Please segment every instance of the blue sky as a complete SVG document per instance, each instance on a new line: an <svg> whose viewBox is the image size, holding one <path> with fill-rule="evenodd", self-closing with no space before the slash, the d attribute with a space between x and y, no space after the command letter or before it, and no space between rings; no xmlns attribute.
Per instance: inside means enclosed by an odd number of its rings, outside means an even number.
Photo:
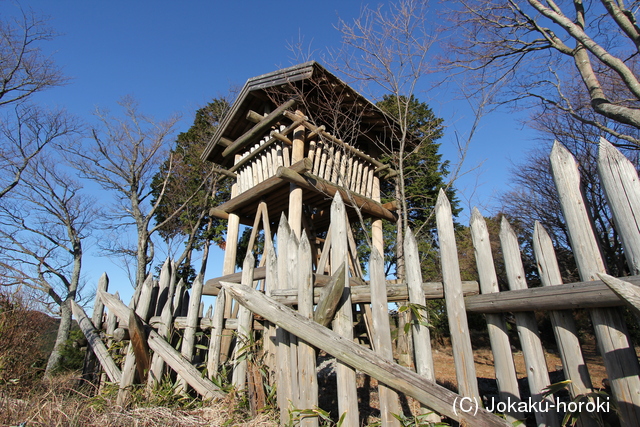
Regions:
<svg viewBox="0 0 640 427"><path fill-rule="evenodd" d="M109 108L116 112L116 101L124 95L133 95L140 103L141 111L161 120L177 112L183 117L177 131L188 130L196 110L214 97L226 94L232 86L242 86L248 78L297 63L287 46L302 39L316 53L313 59L322 61L322 53L340 46L340 34L335 28L339 18L349 21L357 17L365 4L378 5L374 2L326 0L322 2L296 1L180 1L114 1L26 0L21 2L22 7L50 17L50 25L61 35L43 47L71 79L68 85L40 93L37 102L65 107L68 111L88 121L92 120L91 113L96 107ZM468 153L466 170L482 163L481 167L465 176L457 184L464 207L478 205L484 213L491 213L486 207L495 206L494 195L506 189L510 159L517 161L534 143L534 134L523 127L519 120L523 115L499 111L484 117ZM443 88L433 90L426 79L416 94L420 100L428 102L436 113L445 120L447 131L442 141L442 151L446 159L456 162L456 135L464 139L473 118L467 101L456 99L454 93ZM120 290L126 302L132 290L122 273L110 260L99 258L95 252L85 271L85 278L93 284L105 269L117 285L110 290ZM207 277L219 276L221 270L221 253L215 251ZM0 0L0 12L14 13L17 5L12 1Z"/></svg>

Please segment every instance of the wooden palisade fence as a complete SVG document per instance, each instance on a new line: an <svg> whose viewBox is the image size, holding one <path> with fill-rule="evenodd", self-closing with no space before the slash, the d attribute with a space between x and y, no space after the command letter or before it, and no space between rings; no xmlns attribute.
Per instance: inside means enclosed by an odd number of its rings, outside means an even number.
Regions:
<svg viewBox="0 0 640 427"><path fill-rule="evenodd" d="M91 319L75 304L74 313L109 381L120 384L120 401L125 405L129 388L135 382L154 385L166 374L179 379L181 392L194 392L210 400L226 394L211 379L219 378L223 362L230 356L231 383L240 393L249 393L254 406L263 404L264 384L276 385L282 425L289 423L290 410L312 410L318 406L317 350L321 350L337 358L338 414L346 414L344 425L359 426L356 370L379 380L380 414L383 425L400 425L393 415L401 412L397 392L416 398L434 422L442 416L473 426L509 425L527 414L509 410L502 419L482 408L465 312L485 312L501 401L518 402L521 398L503 312L513 312L528 376L529 392L534 403L552 399L544 396L550 380L533 311L549 311L571 398L578 398L594 390L581 350L571 309L584 308L589 311L622 425L640 425L640 384L638 359L618 307L626 304L640 311L640 276L618 279L607 276L583 199L575 159L560 145L555 143L551 155L552 168L582 282L562 285L551 239L539 223L535 225L534 250L543 287L528 289L517 239L506 218L502 220L500 238L510 291L499 291L486 223L477 210L472 211L471 228L480 284L461 282L451 211L444 192L440 194L436 210L443 283L422 283L416 241L409 230L405 241L407 284L392 284L387 281L378 248L372 248L368 282L363 279L341 193L335 191L330 214L330 228L321 253L316 253L304 229L298 238L283 215L274 238L270 232L267 205L261 204L254 228L256 232L262 219L265 243L258 267L253 253L247 254L242 271L206 282L199 276L189 291L177 281L170 261L165 262L158 283L149 277L126 307L116 296L107 293L107 278L102 279ZM445 298L458 383L458 394L436 384L428 327L418 321L412 323L415 371L394 363L387 302L406 301L424 307L426 299ZM604 139L600 141L599 171L633 275L640 273L640 185L635 167ZM369 318L370 348L354 341L354 307ZM124 361L119 367L107 346L117 336L131 338ZM558 426L562 415L552 410L534 412L538 426ZM214 309L203 315L201 295L218 295ZM457 406L462 398L480 403L477 412L463 412ZM262 354L270 375L259 375L254 362ZM319 421L309 411L298 424L317 427ZM232 330L235 346L227 353L222 343ZM581 426L598 425L584 412L579 420ZM175 348L177 330L182 332L181 348ZM319 145L315 159L326 156Z"/></svg>

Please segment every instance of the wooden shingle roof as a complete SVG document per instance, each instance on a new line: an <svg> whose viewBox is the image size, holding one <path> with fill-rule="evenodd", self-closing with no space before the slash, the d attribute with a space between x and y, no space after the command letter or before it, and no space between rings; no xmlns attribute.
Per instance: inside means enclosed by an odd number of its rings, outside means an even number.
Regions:
<svg viewBox="0 0 640 427"><path fill-rule="evenodd" d="M367 99L315 61L311 61L249 79L240 92L236 100L221 122L202 155L202 158L224 166L233 165L233 156L223 152L227 146L251 129L256 124L246 118L249 111L254 111L262 115L274 110L288 100L294 98L299 101L298 105L308 117L319 125L324 125L340 138L340 126L345 127L342 132L349 140L350 144L377 151L374 147L382 143L387 145L392 144L392 129L396 127L395 122Z"/></svg>

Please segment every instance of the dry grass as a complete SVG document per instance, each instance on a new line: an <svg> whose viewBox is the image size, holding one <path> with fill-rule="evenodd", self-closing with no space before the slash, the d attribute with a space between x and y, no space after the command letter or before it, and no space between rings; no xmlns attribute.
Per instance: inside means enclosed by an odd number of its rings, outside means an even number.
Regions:
<svg viewBox="0 0 640 427"><path fill-rule="evenodd" d="M93 397L76 390L78 379L73 375L56 377L51 383L39 385L30 395L19 399L10 396L6 390L0 389L0 427L14 426L35 427L131 427L173 427L238 426L253 427L266 426L277 426L274 414L264 413L251 420L247 420L247 414L240 409L242 405L231 397L224 400L204 403L198 407L187 409L161 405L150 407L134 404L129 408L123 408L115 404L115 394L107 392Z"/></svg>

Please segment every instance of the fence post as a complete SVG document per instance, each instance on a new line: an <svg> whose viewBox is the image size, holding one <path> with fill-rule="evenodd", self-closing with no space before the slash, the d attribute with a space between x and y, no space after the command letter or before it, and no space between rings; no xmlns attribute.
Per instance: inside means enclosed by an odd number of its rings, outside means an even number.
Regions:
<svg viewBox="0 0 640 427"><path fill-rule="evenodd" d="M312 409L318 405L318 386L316 368L316 355L315 348L303 340L298 339L298 361L300 392L300 409ZM312 258L311 247L306 232L303 231L298 250L298 265L295 272L298 285L298 312L306 318L313 318L313 308L314 302L312 268ZM305 417L300 422L300 426L311 427L318 427L318 417Z"/></svg>
<svg viewBox="0 0 640 427"><path fill-rule="evenodd" d="M128 347L127 353L122 371L122 378L120 383L117 401L118 405L124 406L130 395L130 388L134 381L136 370L136 359L131 342ZM135 307L135 313L146 322L149 312L149 308L151 304L151 297L153 286L153 278L150 273L147 278L141 286L142 288L139 299Z"/></svg>
<svg viewBox="0 0 640 427"><path fill-rule="evenodd" d="M457 382L459 391L462 396L480 399L469 332L463 295L461 278L450 203L447 198L445 193L441 188L436 204L436 219L441 258L443 285L453 351Z"/></svg>
<svg viewBox="0 0 640 427"><path fill-rule="evenodd" d="M280 425L286 425L289 421L289 415L288 411L290 403L294 403L294 388L297 392L297 386L294 386L294 381L291 370L290 334L282 328L276 327L276 369L277 399L280 410ZM285 289L288 283L287 255L291 230L284 214L280 218L279 226L277 232L277 245L278 251L277 264L273 265L267 265L267 271L271 273L267 279L274 290Z"/></svg>
<svg viewBox="0 0 640 427"><path fill-rule="evenodd" d="M224 311L226 303L226 294L225 290L221 288L217 296L213 316L211 334L208 356L207 370L209 379L216 378L220 364L221 355L220 355L223 336L224 324Z"/></svg>
<svg viewBox="0 0 640 427"><path fill-rule="evenodd" d="M585 394L591 391L592 387L591 381L587 367L583 357L572 312L569 310L564 311L550 311L550 316L567 379L571 380L570 389L572 397ZM533 245L539 273L543 286L559 285L563 283L551 239L542 225L536 221L534 226ZM584 426L593 424L593 420L586 415L580 418Z"/></svg>
<svg viewBox="0 0 640 427"><path fill-rule="evenodd" d="M236 345L234 355L234 367L232 377L232 383L237 391L244 391L246 387L247 367L247 357L242 357L241 351L250 352L247 346L251 338L252 320L252 313L245 307L241 305L238 312L238 318L236 337ZM249 250L243 262L241 283L248 286L253 287L253 283L255 260L253 254Z"/></svg>
<svg viewBox="0 0 640 427"><path fill-rule="evenodd" d="M386 279L384 271L384 260L376 248L372 246L370 260L370 272L371 304L373 328L373 349L380 357L388 361L393 362L393 356L391 334L389 319L389 313L386 290ZM382 426L400 426L398 419L393 416L394 414L398 415L402 412L398 402L398 397L395 391L381 384L378 387Z"/></svg>
<svg viewBox="0 0 640 427"><path fill-rule="evenodd" d="M424 310L420 310L421 320L412 314L412 324L411 328L412 332L414 347L414 358L417 373L422 376L431 381L436 381L433 361L429 327L423 323L429 322L428 311ZM422 276L417 243L414 235L411 229L407 229L404 244L405 268L408 291L409 304L413 304L426 307L426 300L422 283ZM440 416L434 413L428 417L428 421L437 423L441 421ZM427 407L423 406L424 412L426 413L431 411Z"/></svg>
<svg viewBox="0 0 640 427"><path fill-rule="evenodd" d="M487 313L485 315L494 361L494 366L500 397L503 402L520 402L520 395L512 353L505 320L503 314ZM484 219L478 210L473 208L470 225L481 290L482 294L496 293L500 292L492 253L489 233ZM507 420L512 423L523 417L516 412L506 414Z"/></svg>
<svg viewBox="0 0 640 427"><path fill-rule="evenodd" d="M91 320L96 330L99 331L102 329L102 322L104 314L104 305L98 295L99 291L107 292L109 280L107 274L103 273L98 282L97 290ZM85 355L82 378L87 381L95 384L98 379L98 375L100 368L96 355L91 347L89 347Z"/></svg>
<svg viewBox="0 0 640 427"><path fill-rule="evenodd" d="M529 386L533 402L547 402L546 408L554 408L552 397L544 398L544 389L550 385L550 381L547 369L545 356L539 336L537 322L532 312L515 312L514 314L524 357ZM511 290L527 289L524 268L522 262L517 236L504 216L502 216L500 237L509 286ZM538 425L551 426L559 426L556 410L536 411L535 415Z"/></svg>
<svg viewBox="0 0 640 427"><path fill-rule="evenodd" d="M331 275L336 274L341 264L348 265L348 258L347 234L345 218L345 206L339 192L336 192L330 209L331 227ZM359 419L355 370L347 364L338 360L336 364L339 417L346 412L345 425L354 426L359 425ZM348 274L345 274L345 286L344 293L333 323L333 330L349 341L353 341L353 311Z"/></svg>
<svg viewBox="0 0 640 427"><path fill-rule="evenodd" d="M633 164L606 140L601 137L599 146L598 163L598 171L609 206L612 211L617 231L621 239L627 261L632 275L640 274L640 185L637 172Z"/></svg>
<svg viewBox="0 0 640 427"><path fill-rule="evenodd" d="M640 425L640 367L625 324L618 310L603 308L590 309L590 313L600 352L602 354L613 392L624 425ZM606 273L605 268L591 224L584 200L580 191L580 178L578 168L574 158L562 145L555 141L551 155L551 165L562 208L569 232L572 247L582 281L598 280L597 273Z"/></svg>
<svg viewBox="0 0 640 427"><path fill-rule="evenodd" d="M202 275L198 273L192 286L192 292L187 313L186 326L184 332L181 350L181 354L188 360L192 362L195 343L195 334L199 323L200 305L202 293L203 281ZM182 378L180 380L180 388L185 391L187 387L186 379Z"/></svg>
<svg viewBox="0 0 640 427"><path fill-rule="evenodd" d="M167 259L162 267L159 280L161 292L158 297L158 302L156 311L160 313L161 323L158 329L158 334L164 339L171 337L173 319L172 306L173 294L175 291L175 285L174 283L175 275L171 260ZM162 379L164 368L164 360L158 355L154 353L152 360L148 378L148 386L152 387L158 384ZM163 299L165 304L161 305L163 301Z"/></svg>

